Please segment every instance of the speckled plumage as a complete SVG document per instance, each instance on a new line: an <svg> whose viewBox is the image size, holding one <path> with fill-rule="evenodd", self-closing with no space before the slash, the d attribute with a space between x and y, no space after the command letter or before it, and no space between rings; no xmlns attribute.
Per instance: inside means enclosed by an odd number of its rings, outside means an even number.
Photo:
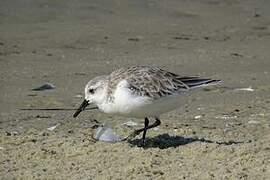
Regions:
<svg viewBox="0 0 270 180"><path fill-rule="evenodd" d="M135 66L127 68L122 68L111 73L108 77L108 96L112 96L119 82L123 80L127 81L129 85L129 89L136 95L141 96L145 96L149 97L153 99L157 99L177 93L185 92L196 85L196 83L201 86L200 82L204 83L208 81L213 81L210 79L204 79L197 77L185 76L181 76L161 69L156 67L142 66Z"/></svg>

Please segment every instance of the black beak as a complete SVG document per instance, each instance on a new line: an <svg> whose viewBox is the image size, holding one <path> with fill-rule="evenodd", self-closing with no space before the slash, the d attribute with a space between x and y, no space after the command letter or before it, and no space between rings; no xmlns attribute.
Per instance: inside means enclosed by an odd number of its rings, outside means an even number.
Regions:
<svg viewBox="0 0 270 180"><path fill-rule="evenodd" d="M73 117L76 118L80 113L81 112L89 105L89 102L86 100L84 100L80 106L74 114Z"/></svg>

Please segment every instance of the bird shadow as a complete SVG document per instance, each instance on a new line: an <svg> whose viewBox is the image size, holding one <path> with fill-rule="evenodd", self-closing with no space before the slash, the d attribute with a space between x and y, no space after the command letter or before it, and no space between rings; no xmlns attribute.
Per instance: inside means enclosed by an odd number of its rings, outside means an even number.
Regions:
<svg viewBox="0 0 270 180"><path fill-rule="evenodd" d="M131 144L131 146L138 147L151 148L155 148L166 149L172 147L176 147L188 144L194 142L199 142L216 144L221 145L229 145L246 143L250 143L252 141L232 141L234 140L228 141L215 141L209 140L202 138L192 137L172 136L171 136L168 134L163 134L150 138L146 138L146 142L144 146L143 146L142 141L143 140L139 139L130 140L127 142Z"/></svg>

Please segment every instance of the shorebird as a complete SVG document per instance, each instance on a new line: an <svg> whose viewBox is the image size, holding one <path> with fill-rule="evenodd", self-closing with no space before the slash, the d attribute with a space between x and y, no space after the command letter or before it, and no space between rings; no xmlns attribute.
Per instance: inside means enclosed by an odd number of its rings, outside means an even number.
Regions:
<svg viewBox="0 0 270 180"><path fill-rule="evenodd" d="M203 78L196 76L182 76L156 67L142 66L134 66L127 68L122 68L115 71L108 75L104 75L96 77L89 81L85 87L85 99L73 116L75 118L90 104L96 105L98 109L105 113L122 115L123 116L139 118L144 118L144 128L136 130L132 133L131 138L143 132L142 139L143 146L145 144L146 130L159 126L161 123L159 116L160 115L180 107L183 103L180 98L184 95L194 90L199 88L217 84L221 81L207 78ZM155 122L149 125L149 118L155 118Z"/></svg>

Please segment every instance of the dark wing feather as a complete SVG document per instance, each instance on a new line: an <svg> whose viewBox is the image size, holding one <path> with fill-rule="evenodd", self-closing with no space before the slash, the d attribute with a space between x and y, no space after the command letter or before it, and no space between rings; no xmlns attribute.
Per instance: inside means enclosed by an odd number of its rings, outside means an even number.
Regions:
<svg viewBox="0 0 270 180"><path fill-rule="evenodd" d="M220 80L216 80L207 78L193 77L180 77L179 79L190 88L194 88L204 86L215 84L220 82Z"/></svg>
<svg viewBox="0 0 270 180"><path fill-rule="evenodd" d="M143 67L132 67L131 66L129 75L126 78L130 86L129 88L135 93L139 95L151 97L151 98L156 99L170 95L172 95L176 93L176 92L185 91L189 89L189 87L180 80L176 78L174 78L178 75L163 70L158 68L152 67L143 66Z"/></svg>

